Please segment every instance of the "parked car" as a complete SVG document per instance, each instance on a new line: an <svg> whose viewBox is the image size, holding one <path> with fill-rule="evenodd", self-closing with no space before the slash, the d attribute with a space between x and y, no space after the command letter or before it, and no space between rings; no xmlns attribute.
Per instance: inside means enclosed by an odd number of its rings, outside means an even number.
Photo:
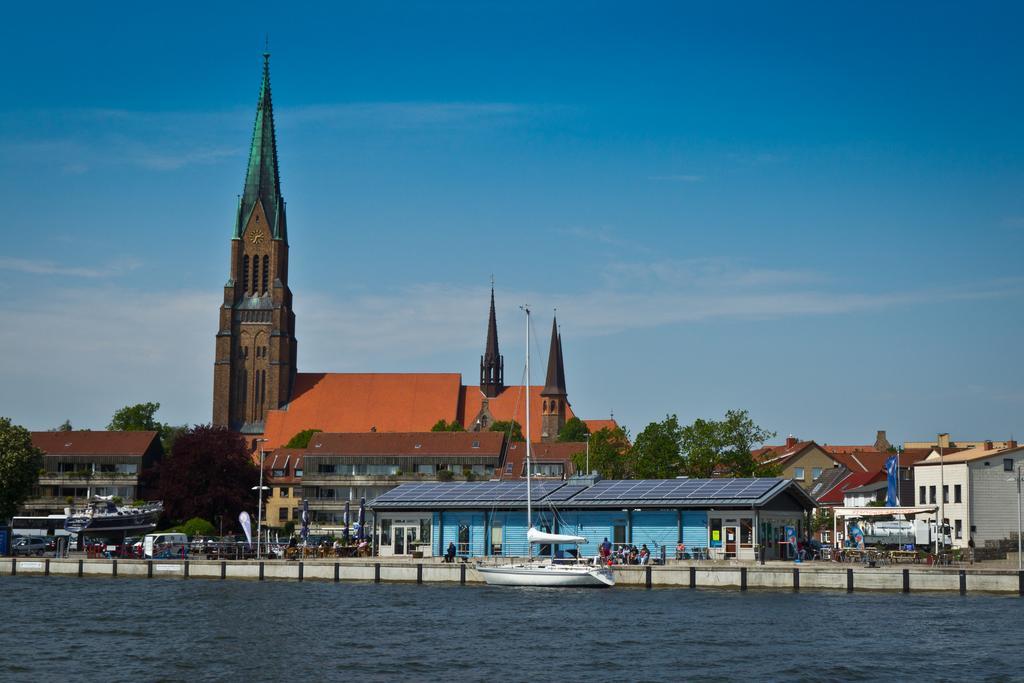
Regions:
<svg viewBox="0 0 1024 683"><path fill-rule="evenodd" d="M31 555L42 556L44 552L49 551L49 541L43 537L20 537L14 544L11 549L13 555Z"/></svg>

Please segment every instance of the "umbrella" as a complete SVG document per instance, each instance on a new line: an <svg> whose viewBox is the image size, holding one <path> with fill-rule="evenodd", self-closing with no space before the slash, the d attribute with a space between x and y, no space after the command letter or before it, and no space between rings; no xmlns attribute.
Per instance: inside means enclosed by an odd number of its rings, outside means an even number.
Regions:
<svg viewBox="0 0 1024 683"><path fill-rule="evenodd" d="M366 538L365 529L365 497L360 498L360 505L358 515L359 530L358 531L358 540L362 541Z"/></svg>
<svg viewBox="0 0 1024 683"><path fill-rule="evenodd" d="M343 521L344 525L343 532L343 540L345 545L348 545L349 541L349 532L350 510L350 501L346 499L344 510L344 514Z"/></svg>
<svg viewBox="0 0 1024 683"><path fill-rule="evenodd" d="M308 500L304 498L303 503L301 517L301 535L304 541L307 539L309 532L309 513Z"/></svg>

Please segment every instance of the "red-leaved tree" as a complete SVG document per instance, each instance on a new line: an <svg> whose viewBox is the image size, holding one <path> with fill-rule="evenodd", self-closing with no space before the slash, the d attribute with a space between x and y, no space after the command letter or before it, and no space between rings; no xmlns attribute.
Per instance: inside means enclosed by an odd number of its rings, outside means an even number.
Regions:
<svg viewBox="0 0 1024 683"><path fill-rule="evenodd" d="M175 439L171 452L153 469L153 484L164 504L165 516L175 524L197 517L216 523L222 517L225 530L238 528L238 513L243 510L255 511L256 500L251 488L258 483L259 468L253 463L243 438L237 433L222 427L207 425L196 425L183 432Z"/></svg>

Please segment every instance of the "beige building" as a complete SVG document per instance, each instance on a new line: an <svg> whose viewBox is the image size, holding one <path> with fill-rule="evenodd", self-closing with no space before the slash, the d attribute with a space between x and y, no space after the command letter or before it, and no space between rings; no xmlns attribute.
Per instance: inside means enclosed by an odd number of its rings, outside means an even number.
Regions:
<svg viewBox="0 0 1024 683"><path fill-rule="evenodd" d="M951 449L961 450L972 449L990 450L995 449L1004 449L1017 442L1010 440L1004 441L982 440L978 441L966 440L953 441L948 433L940 433L935 440L918 442L909 441L904 443L904 450L926 449L931 450L936 450L940 448L944 450Z"/></svg>
<svg viewBox="0 0 1024 683"><path fill-rule="evenodd" d="M1014 480L1018 468L1024 466L1024 450L1013 441L1009 441L1001 448L972 448L947 455L936 449L924 460L915 465L915 503L919 505L940 505L940 511L930 519L940 516L949 524L954 547L966 548L972 535L977 546L1017 539L1017 490Z"/></svg>

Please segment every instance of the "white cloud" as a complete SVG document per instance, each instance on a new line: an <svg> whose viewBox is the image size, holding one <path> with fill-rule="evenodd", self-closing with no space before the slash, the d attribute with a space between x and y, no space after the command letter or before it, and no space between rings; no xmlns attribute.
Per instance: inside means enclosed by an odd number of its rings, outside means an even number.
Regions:
<svg viewBox="0 0 1024 683"><path fill-rule="evenodd" d="M52 275L91 278L106 278L125 274L142 266L142 262L133 258L124 258L105 264L93 267L69 266L46 260L40 260L0 257L0 270L5 270L37 275Z"/></svg>

